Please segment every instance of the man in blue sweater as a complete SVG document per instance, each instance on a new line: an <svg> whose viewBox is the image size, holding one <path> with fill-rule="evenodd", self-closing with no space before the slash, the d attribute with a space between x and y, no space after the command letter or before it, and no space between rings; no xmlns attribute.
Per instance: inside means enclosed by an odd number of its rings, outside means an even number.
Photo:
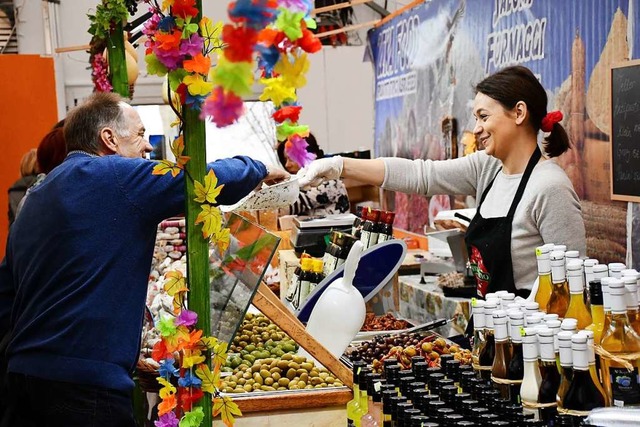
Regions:
<svg viewBox="0 0 640 427"><path fill-rule="evenodd" d="M134 426L131 398L133 383L131 376L138 357L147 285L158 222L184 211L184 176L152 175L155 163L143 158L153 148L144 138L144 127L136 111L115 94L94 94L82 105L71 111L66 120L64 131L69 153L65 161L50 173L42 184L31 192L8 237L5 262L0 267L0 337L10 325L11 333L6 354L8 361L9 408L4 425L17 426ZM224 187L218 201L222 204L234 204L265 179L283 179L287 174L280 170L268 171L264 164L246 157L235 157L208 164Z"/></svg>

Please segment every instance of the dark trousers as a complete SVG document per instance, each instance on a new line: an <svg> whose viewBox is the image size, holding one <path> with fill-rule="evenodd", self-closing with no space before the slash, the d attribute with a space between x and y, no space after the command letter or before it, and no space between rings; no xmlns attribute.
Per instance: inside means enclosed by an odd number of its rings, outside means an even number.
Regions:
<svg viewBox="0 0 640 427"><path fill-rule="evenodd" d="M8 373L8 382L9 405L0 427L135 427L136 423L134 419L131 393L85 385L46 380L20 374Z"/></svg>

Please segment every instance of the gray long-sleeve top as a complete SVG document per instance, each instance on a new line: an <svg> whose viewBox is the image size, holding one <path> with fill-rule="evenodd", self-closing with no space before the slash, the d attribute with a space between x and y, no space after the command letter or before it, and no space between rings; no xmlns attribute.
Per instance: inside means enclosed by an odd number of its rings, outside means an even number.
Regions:
<svg viewBox="0 0 640 427"><path fill-rule="evenodd" d="M537 274L535 248L546 243L566 244L569 250L578 250L582 256L586 253L585 229L579 200L568 177L560 166L553 160L543 159L535 167L514 216L512 227L511 252L516 289L531 289ZM501 161L480 151L464 157L446 161L414 160L395 158L383 158L385 165L385 177L382 187L387 190L430 196L440 194L476 196L477 202L493 178L497 177L479 212L486 218L506 216L523 174L508 175L500 171Z"/></svg>

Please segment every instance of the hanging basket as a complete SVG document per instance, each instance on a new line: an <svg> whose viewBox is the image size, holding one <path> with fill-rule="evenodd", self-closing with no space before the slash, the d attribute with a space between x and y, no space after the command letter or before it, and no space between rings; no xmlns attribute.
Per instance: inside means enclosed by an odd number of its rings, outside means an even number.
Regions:
<svg viewBox="0 0 640 427"><path fill-rule="evenodd" d="M137 363L136 370L137 378L141 389L146 392L151 393L158 393L161 387L162 387L157 380L159 373L157 367L145 361L144 359L140 358Z"/></svg>

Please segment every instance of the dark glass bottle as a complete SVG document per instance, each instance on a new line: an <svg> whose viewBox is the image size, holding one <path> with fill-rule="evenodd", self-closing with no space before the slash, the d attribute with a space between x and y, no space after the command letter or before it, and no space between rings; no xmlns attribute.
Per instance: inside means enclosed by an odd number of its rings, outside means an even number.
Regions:
<svg viewBox="0 0 640 427"><path fill-rule="evenodd" d="M415 382L416 380L414 376L410 375L405 375L400 378L400 391L401 395L407 397L410 401L410 383Z"/></svg>
<svg viewBox="0 0 640 427"><path fill-rule="evenodd" d="M490 380L491 370L495 356L495 346L494 333L493 312L496 310L497 304L495 300L489 300L484 303L485 325L484 333L485 337L485 344L481 349L478 358L480 369L480 375L483 380L488 381Z"/></svg>
<svg viewBox="0 0 640 427"><path fill-rule="evenodd" d="M597 407L601 407L605 406L605 397L600 391L594 382L589 369L589 356L588 352L593 350L588 348L586 335L581 334L576 334L571 337L571 344L573 364L573 379L563 399L563 407L567 409L578 411L589 411Z"/></svg>
<svg viewBox="0 0 640 427"><path fill-rule="evenodd" d="M430 414L430 403L436 401L440 401L440 399L438 395L428 394L430 395L422 395L421 399L422 400L418 402L418 407L422 412L423 414L428 415Z"/></svg>
<svg viewBox="0 0 640 427"><path fill-rule="evenodd" d="M520 330L523 326L524 320L524 314L521 312L509 312L509 336L510 336L512 352L508 367L507 379L514 381L520 381L520 382L511 384L509 387L509 395L512 402L517 404L521 403L520 398L520 389L522 380L524 376L524 364L523 355L522 338Z"/></svg>
<svg viewBox="0 0 640 427"><path fill-rule="evenodd" d="M397 392L394 388L394 390L386 390L382 391L383 415L383 427L392 427L392 398L397 396Z"/></svg>
<svg viewBox="0 0 640 427"><path fill-rule="evenodd" d="M420 401L419 400L415 398L416 393L422 393L420 392L428 393L428 390L426 389L426 385L424 382L420 381L414 381L409 384L408 393L407 397L414 403L414 406L416 406L416 402Z"/></svg>
<svg viewBox="0 0 640 427"><path fill-rule="evenodd" d="M400 423L398 427L410 427L411 425L411 419L412 417L421 415L421 411L415 408L411 407L412 408L408 408L404 409L400 415Z"/></svg>
<svg viewBox="0 0 640 427"><path fill-rule="evenodd" d="M362 221L363 206L356 206L356 214L355 212L356 217L352 226L352 230L351 234L359 238L361 229Z"/></svg>
<svg viewBox="0 0 640 427"><path fill-rule="evenodd" d="M376 209L366 208L363 211L363 215L366 209L366 218L363 223L362 228L360 239L367 249L377 244L378 236L379 225L378 224L380 216L380 211Z"/></svg>
<svg viewBox="0 0 640 427"><path fill-rule="evenodd" d="M419 415L417 416L415 415L411 417L411 427L439 427L439 424L431 421L431 418L423 415Z"/></svg>
<svg viewBox="0 0 640 427"><path fill-rule="evenodd" d="M538 394L538 402L542 404L549 404L549 406L539 409L540 418L548 424L552 422L557 412L557 394L560 384L561 378L556 363L553 331L547 328L538 329L538 336L540 348L540 360L539 365L541 376L541 382Z"/></svg>
<svg viewBox="0 0 640 427"><path fill-rule="evenodd" d="M377 243L381 243L389 240L393 238L393 224L395 217L395 213L388 211L383 211L380 216L380 222L378 228L378 234Z"/></svg>
<svg viewBox="0 0 640 427"><path fill-rule="evenodd" d="M455 400L455 396L458 392L458 387L455 385L448 385L441 387L440 393L441 399L447 403L450 407L454 405L455 403L454 398Z"/></svg>
<svg viewBox="0 0 640 427"><path fill-rule="evenodd" d="M440 380L446 379L443 373L434 373L429 376L429 379L428 388L431 394L435 394L438 395L439 393L439 384Z"/></svg>
<svg viewBox="0 0 640 427"><path fill-rule="evenodd" d="M418 381L427 382L427 374L426 370L428 369L428 363L423 361L419 362L416 362L412 364L412 370L414 375Z"/></svg>
<svg viewBox="0 0 640 427"><path fill-rule="evenodd" d="M508 378L508 369L511 358L511 351L508 338L507 315L506 311L502 310L495 310L493 313L495 346L495 355L492 366L491 374L493 387L499 391L502 397L509 398L510 389L509 385L497 382Z"/></svg>
<svg viewBox="0 0 640 427"><path fill-rule="evenodd" d="M411 403L404 401L406 402L401 402L396 405L394 413L395 417L395 427L403 427L405 418L405 411L409 409L413 409L413 405Z"/></svg>
<svg viewBox="0 0 640 427"><path fill-rule="evenodd" d="M398 408L400 404L408 403L407 402L407 398L403 396L395 396L397 397L392 397L390 398L391 402L391 411L392 425L395 426L397 425L398 417Z"/></svg>
<svg viewBox="0 0 640 427"><path fill-rule="evenodd" d="M471 371L462 371L460 377L460 387L464 393L470 393L471 389L471 379L476 378L475 376L475 372Z"/></svg>
<svg viewBox="0 0 640 427"><path fill-rule="evenodd" d="M434 401L429 401L427 405L427 411L425 412L423 411L427 416L432 417L435 419L437 419L438 410L447 407L445 402L444 402L440 400L432 400Z"/></svg>

